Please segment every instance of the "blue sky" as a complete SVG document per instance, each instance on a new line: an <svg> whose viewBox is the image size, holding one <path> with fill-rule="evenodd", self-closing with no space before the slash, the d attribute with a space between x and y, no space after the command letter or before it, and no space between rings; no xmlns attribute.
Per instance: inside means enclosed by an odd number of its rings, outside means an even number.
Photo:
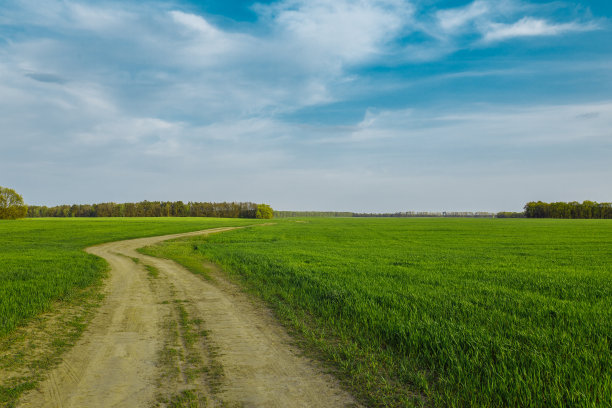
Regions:
<svg viewBox="0 0 612 408"><path fill-rule="evenodd" d="M0 15L0 185L17 189L29 204L47 204L155 200L267 202L277 209L379 211L436 210L477 211L520 210L526 201L612 201L612 2L604 1L448 0L321 0L161 2L109 1L3 0Z"/></svg>

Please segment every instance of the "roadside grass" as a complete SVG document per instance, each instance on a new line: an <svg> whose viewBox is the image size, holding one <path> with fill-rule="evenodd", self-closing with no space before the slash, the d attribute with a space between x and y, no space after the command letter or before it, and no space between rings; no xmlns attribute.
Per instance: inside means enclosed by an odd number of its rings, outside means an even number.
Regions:
<svg viewBox="0 0 612 408"><path fill-rule="evenodd" d="M60 362L62 353L74 345L79 338L94 314L95 309L99 306L103 298L99 291L99 285L94 285L73 293L69 299L55 304L52 311L36 317L26 326L22 326L0 339L0 407L14 407L22 393L35 388L38 382L42 380L47 370Z"/></svg>
<svg viewBox="0 0 612 408"><path fill-rule="evenodd" d="M185 245L183 240L170 240L168 244L163 246L164 250L163 254L160 254L157 250L158 246L151 246L137 249L137 252L147 255L169 258L184 266L192 272L201 276L207 280L211 280L211 278L207 260L203 254L199 254L198 250L198 246L197 242L192 245Z"/></svg>
<svg viewBox="0 0 612 408"><path fill-rule="evenodd" d="M426 406L461 407L465 406L596 407L612 406L612 222L605 220L397 219L304 219L283 221L265 228L252 228L167 242L144 250L147 254L173 259L202 274L202 260L213 261L270 304L282 321L295 332L308 349L335 367L345 385L367 404L375 407Z"/></svg>

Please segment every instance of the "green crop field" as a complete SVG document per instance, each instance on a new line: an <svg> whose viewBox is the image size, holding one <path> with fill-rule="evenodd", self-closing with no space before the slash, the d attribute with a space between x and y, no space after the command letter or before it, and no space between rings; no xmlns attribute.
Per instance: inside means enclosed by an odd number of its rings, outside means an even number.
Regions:
<svg viewBox="0 0 612 408"><path fill-rule="evenodd" d="M335 366L345 384L371 406L429 405L434 406L526 406L537 407L570 406L585 407L612 406L612 222L605 220L401 219L308 219L283 221L269 227L239 230L211 236L182 239L146 249L147 253L176 259L190 266L205 258L222 265L232 276L268 302L311 352Z"/></svg>
<svg viewBox="0 0 612 408"><path fill-rule="evenodd" d="M177 233L217 227L253 224L255 220L198 218L98 218L92 219L78 218L76 219L29 219L14 221L0 221L0 337L10 332L26 320L49 309L52 302L70 297L78 290L90 286L99 281L106 269L106 261L84 252L85 247L104 242L148 236Z"/></svg>

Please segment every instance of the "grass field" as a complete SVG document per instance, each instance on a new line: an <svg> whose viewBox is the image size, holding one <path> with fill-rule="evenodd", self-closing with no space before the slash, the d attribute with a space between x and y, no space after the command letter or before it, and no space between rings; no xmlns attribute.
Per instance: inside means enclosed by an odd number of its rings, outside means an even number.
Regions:
<svg viewBox="0 0 612 408"><path fill-rule="evenodd" d="M306 219L283 221L269 227L239 230L202 238L198 237L165 243L145 250L150 254L172 258L192 268L205 258L216 262L270 304L285 323L297 333L308 349L336 367L347 385L371 406L429 405L434 406L527 406L534 407L575 406L579 407L612 406L612 222L605 220L402 219Z"/></svg>
<svg viewBox="0 0 612 408"><path fill-rule="evenodd" d="M101 218L91 219L79 218L77 219L29 219L14 221L0 221L0 337L10 332L28 319L49 309L52 302L68 298L79 290L90 286L99 281L106 269L105 261L82 251L85 247L99 243L141 237L176 233L216 227L252 224L257 221L240 219L184 218Z"/></svg>

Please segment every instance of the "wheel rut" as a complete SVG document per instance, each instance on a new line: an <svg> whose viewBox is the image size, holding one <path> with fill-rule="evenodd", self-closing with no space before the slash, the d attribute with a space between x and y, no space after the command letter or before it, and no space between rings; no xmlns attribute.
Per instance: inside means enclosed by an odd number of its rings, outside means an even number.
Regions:
<svg viewBox="0 0 612 408"><path fill-rule="evenodd" d="M209 230L114 242L87 248L88 252L106 259L112 268L105 289L105 300L79 342L65 354L62 363L52 370L38 388L22 397L18 407L105 407L216 407L339 407L358 406L352 397L341 389L335 379L321 370L317 364L303 357L291 343L291 339L266 308L251 299L217 273L213 282L205 280L172 261L146 256L137 252L138 248L174 238L223 232L235 228L218 228Z"/></svg>

